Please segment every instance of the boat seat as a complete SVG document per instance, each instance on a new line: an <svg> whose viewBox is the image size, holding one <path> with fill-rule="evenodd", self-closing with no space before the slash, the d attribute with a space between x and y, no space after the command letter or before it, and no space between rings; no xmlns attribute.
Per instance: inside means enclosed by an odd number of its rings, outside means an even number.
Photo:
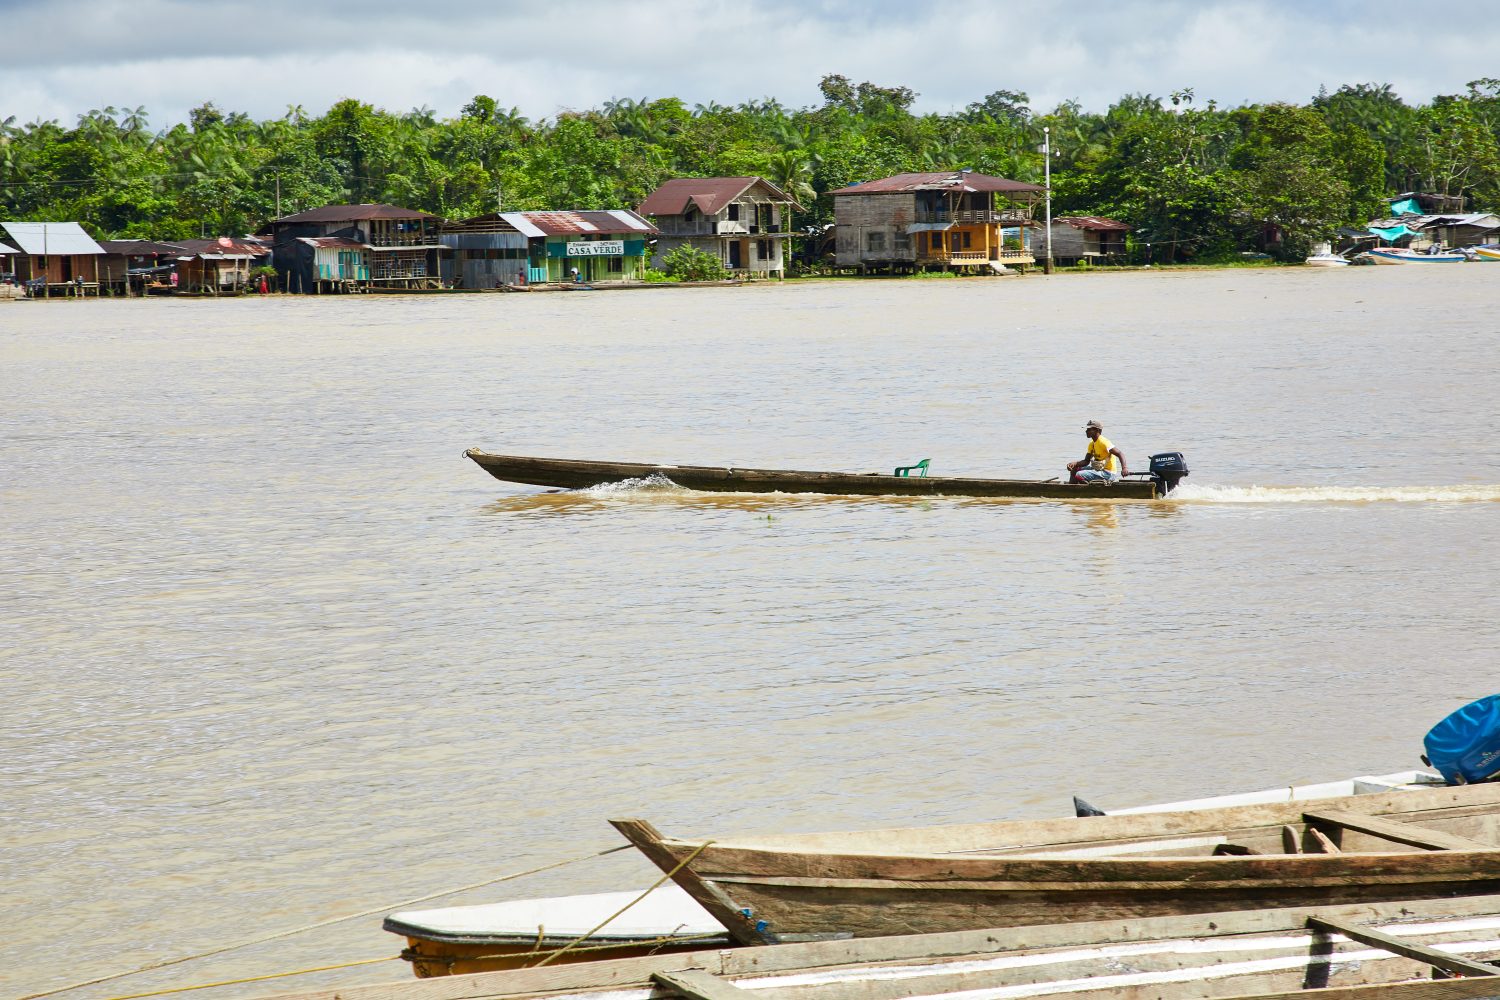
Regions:
<svg viewBox="0 0 1500 1000"><path fill-rule="evenodd" d="M902 477L909 477L914 473L920 477L926 477L929 469L930 458L925 458L920 461L912 465L896 467L893 472L893 476Z"/></svg>

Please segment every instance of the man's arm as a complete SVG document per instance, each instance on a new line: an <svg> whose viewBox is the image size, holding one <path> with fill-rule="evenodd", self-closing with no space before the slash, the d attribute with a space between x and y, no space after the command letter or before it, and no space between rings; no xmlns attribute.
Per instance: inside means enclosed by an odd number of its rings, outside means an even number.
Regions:
<svg viewBox="0 0 1500 1000"><path fill-rule="evenodd" d="M1119 460L1121 468L1121 476L1127 476L1130 474L1128 470L1128 462L1125 456L1116 447L1111 447L1109 451L1111 455L1115 456Z"/></svg>

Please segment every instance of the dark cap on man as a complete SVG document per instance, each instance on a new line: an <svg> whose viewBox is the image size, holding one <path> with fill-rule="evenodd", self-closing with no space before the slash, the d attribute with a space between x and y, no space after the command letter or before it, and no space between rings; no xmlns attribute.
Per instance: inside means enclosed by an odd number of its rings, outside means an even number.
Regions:
<svg viewBox="0 0 1500 1000"><path fill-rule="evenodd" d="M1085 430L1097 429L1102 432L1102 423L1096 420L1089 420L1085 426Z"/></svg>

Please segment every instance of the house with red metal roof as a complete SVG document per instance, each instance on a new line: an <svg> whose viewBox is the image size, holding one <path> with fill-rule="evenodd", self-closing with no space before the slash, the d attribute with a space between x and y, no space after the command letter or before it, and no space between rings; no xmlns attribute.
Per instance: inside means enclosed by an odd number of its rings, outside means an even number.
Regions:
<svg viewBox="0 0 1500 1000"><path fill-rule="evenodd" d="M717 256L731 273L752 277L781 277L784 273L792 209L801 209L794 199L770 182L758 176L740 177L681 178L666 181L638 207L639 214L652 217L661 234L651 263L660 268L662 256L685 244Z"/></svg>
<svg viewBox="0 0 1500 1000"><path fill-rule="evenodd" d="M1090 216L1060 216L1053 219L1051 237L1053 258L1060 263L1101 262L1124 255L1126 251L1125 238L1130 229L1129 225L1109 218Z"/></svg>
<svg viewBox="0 0 1500 1000"><path fill-rule="evenodd" d="M438 235L441 218L429 213L387 204L363 204L355 205L329 205L276 219L266 224L261 233L273 246L273 260L283 290L308 293L366 288L439 288L442 247ZM338 238L339 244L322 244L324 238Z"/></svg>
<svg viewBox="0 0 1500 1000"><path fill-rule="evenodd" d="M444 225L439 235L446 249L443 274L455 288L488 289L567 282L588 284L642 281L647 251L647 238L658 235L658 230L639 214L626 210L496 212Z"/></svg>
<svg viewBox="0 0 1500 1000"><path fill-rule="evenodd" d="M1040 186L965 170L901 174L832 191L835 208L836 265L840 267L907 272L932 269L1002 271L1008 265L1023 268L1036 262L1028 246L1027 230L1036 226L1033 209L1047 190Z"/></svg>

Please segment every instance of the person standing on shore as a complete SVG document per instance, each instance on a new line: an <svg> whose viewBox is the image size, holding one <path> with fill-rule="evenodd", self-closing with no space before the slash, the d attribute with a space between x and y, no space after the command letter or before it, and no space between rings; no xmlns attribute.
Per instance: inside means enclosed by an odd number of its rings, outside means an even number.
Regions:
<svg viewBox="0 0 1500 1000"><path fill-rule="evenodd" d="M1096 420L1089 420L1084 431L1089 439L1084 458L1080 461L1069 463L1067 467L1071 475L1070 481L1076 483L1108 483L1117 482L1124 476L1129 476L1128 463L1125 457L1102 433L1102 424Z"/></svg>

